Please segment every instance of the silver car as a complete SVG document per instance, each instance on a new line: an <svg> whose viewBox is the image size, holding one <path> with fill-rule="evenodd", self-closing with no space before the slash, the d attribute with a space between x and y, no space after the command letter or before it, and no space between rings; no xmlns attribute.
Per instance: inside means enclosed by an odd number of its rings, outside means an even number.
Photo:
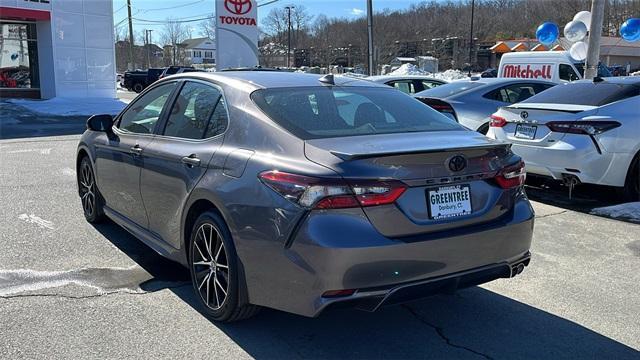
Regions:
<svg viewBox="0 0 640 360"><path fill-rule="evenodd" d="M520 102L555 85L551 82L531 79L483 78L473 78L469 80L460 80L432 89L417 93L413 95L419 100L458 122L468 128L486 134L489 128L490 117L498 108Z"/></svg>
<svg viewBox="0 0 640 360"><path fill-rule="evenodd" d="M167 77L152 84L113 120L110 115L98 115L88 119L88 129L80 140L77 155L78 188L87 221L96 222L108 217L164 256L190 268L193 288L205 314L218 321L231 321L249 317L263 306L314 317L329 307L347 305L373 311L379 307L519 274L529 262L534 215L523 189L524 167L520 158L511 152L509 145L468 130L408 96L387 86L350 78L291 73L246 71L218 73L190 73Z"/></svg>
<svg viewBox="0 0 640 360"><path fill-rule="evenodd" d="M423 75L378 75L365 78L367 80L393 87L407 94L412 94L437 87L449 83L446 81Z"/></svg>

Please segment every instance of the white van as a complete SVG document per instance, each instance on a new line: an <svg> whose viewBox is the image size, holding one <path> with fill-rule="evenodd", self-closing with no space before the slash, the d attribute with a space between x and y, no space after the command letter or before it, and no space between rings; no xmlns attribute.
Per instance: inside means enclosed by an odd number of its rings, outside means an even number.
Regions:
<svg viewBox="0 0 640 360"><path fill-rule="evenodd" d="M498 78L526 78L546 80L558 83L565 83L571 81L582 79L584 72L584 62L577 62L572 59L567 51L531 51L529 52L517 52L507 53L502 56L498 72ZM612 76L607 68L599 64L598 72L598 76L603 77Z"/></svg>

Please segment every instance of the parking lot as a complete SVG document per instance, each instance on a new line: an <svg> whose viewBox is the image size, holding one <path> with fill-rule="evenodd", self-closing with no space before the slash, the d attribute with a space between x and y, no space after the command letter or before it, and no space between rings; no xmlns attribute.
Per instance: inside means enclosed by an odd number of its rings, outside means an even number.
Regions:
<svg viewBox="0 0 640 360"><path fill-rule="evenodd" d="M75 149L82 122L70 120L67 128L57 122L25 116L23 120L41 131L26 138L9 124L3 124L0 145L0 247L0 358L176 358L426 358L604 358L627 359L638 358L640 346L640 304L638 263L640 255L640 225L587 215L588 207L606 205L610 200L605 192L592 200L569 200L563 188L530 188L537 215L531 265L516 279L500 280L485 285L371 313L354 310L336 310L311 319L266 309L250 320L225 326L211 322L198 312L186 269L164 260L112 222L93 227L84 220L76 188L75 171Z"/></svg>

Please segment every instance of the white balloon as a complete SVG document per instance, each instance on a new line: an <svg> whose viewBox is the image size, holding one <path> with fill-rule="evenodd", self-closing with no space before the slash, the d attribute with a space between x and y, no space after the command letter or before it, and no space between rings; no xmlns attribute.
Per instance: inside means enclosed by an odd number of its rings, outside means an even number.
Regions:
<svg viewBox="0 0 640 360"><path fill-rule="evenodd" d="M586 26L588 30L589 29L591 24L591 13L588 11L582 11L580 12L579 12L574 16L573 21L583 22Z"/></svg>
<svg viewBox="0 0 640 360"><path fill-rule="evenodd" d="M574 44L570 47L569 53L570 55L573 59L578 61L582 61L586 59L588 50L588 46L587 43L583 42L578 42Z"/></svg>
<svg viewBox="0 0 640 360"><path fill-rule="evenodd" d="M570 21L565 25L564 30L564 35L567 40L571 42L575 42L582 41L586 37L588 29L584 23L580 21Z"/></svg>

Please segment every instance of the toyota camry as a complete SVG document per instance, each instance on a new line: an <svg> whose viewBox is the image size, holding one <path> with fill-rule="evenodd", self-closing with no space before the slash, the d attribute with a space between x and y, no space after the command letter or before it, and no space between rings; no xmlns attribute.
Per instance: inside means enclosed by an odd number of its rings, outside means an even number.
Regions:
<svg viewBox="0 0 640 360"><path fill-rule="evenodd" d="M89 119L77 151L78 187L85 218L96 223L107 217L133 234L156 252L189 267L197 299L208 316L217 321L231 321L249 317L263 306L314 317L331 306L350 306L372 311L384 306L517 275L529 264L534 214L523 188L525 175L523 162L507 145L471 131L411 97L387 86L350 78L276 72L246 71L218 73L189 73L167 77L148 87L117 116L96 115Z"/></svg>

